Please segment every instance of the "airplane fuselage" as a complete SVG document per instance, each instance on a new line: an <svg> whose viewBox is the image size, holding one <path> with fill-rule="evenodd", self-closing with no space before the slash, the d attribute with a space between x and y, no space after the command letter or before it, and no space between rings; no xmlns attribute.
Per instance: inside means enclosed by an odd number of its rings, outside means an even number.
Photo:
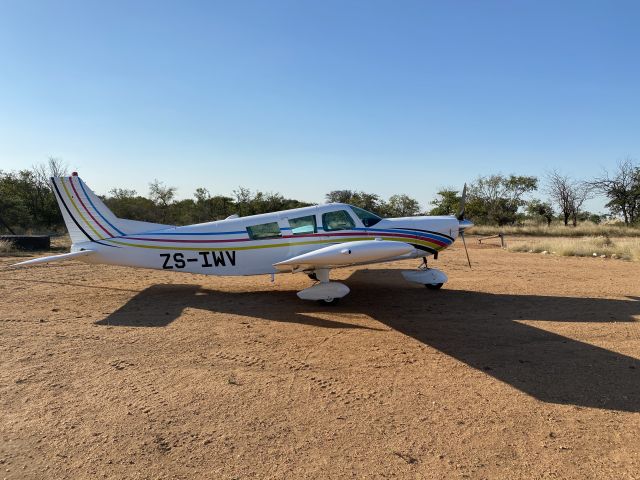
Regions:
<svg viewBox="0 0 640 480"><path fill-rule="evenodd" d="M368 217L366 212L345 204L328 204L278 212L230 219L194 225L156 230L101 239L99 243L85 242L73 244L72 251L90 249L96 252L86 262L111 264L200 274L230 276L278 273L274 264L324 247L341 243L377 239L401 242L412 245L414 250L399 257L387 259L415 258L432 255L450 246L458 236L459 221L453 216L428 216L384 219Z"/></svg>

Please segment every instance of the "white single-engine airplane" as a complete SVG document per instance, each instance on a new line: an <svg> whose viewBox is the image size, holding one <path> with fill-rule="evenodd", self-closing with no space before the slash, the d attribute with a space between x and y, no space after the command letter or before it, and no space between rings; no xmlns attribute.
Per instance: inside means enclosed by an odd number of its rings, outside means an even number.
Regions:
<svg viewBox="0 0 640 480"><path fill-rule="evenodd" d="M231 276L305 272L318 283L297 293L301 299L335 303L351 291L345 284L329 281L329 271L334 268L423 257L424 262L418 269L402 272L406 280L422 284L431 289L439 289L448 279L442 271L427 267L427 258L450 246L459 235L464 239L464 230L474 224L464 219L465 187L458 216L423 216L396 218L383 218L354 206L338 203L327 204L244 217L233 215L224 220L179 227L117 218L74 172L71 177L51 178L52 186L72 241L70 253L34 259L15 264L19 266L74 259L94 264L107 264L210 275Z"/></svg>

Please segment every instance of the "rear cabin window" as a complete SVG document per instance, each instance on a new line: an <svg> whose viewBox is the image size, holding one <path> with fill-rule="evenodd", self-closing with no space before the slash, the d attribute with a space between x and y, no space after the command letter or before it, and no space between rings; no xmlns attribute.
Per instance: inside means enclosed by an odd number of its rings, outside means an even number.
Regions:
<svg viewBox="0 0 640 480"><path fill-rule="evenodd" d="M355 223L352 218L347 211L343 210L329 212L322 214L323 227L325 231L347 230L355 228Z"/></svg>
<svg viewBox="0 0 640 480"><path fill-rule="evenodd" d="M293 235L313 234L317 232L316 218L315 215L307 216L289 219L289 223Z"/></svg>
<svg viewBox="0 0 640 480"><path fill-rule="evenodd" d="M271 222L269 223L261 224L247 227L247 231L249 236L252 240L256 240L278 238L282 237L281 233L280 228L277 222Z"/></svg>

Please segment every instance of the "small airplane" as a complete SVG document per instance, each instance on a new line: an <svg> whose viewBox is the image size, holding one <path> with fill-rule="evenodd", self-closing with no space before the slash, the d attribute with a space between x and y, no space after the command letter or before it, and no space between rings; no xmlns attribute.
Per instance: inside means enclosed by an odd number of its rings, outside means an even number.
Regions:
<svg viewBox="0 0 640 480"><path fill-rule="evenodd" d="M423 263L416 269L401 272L407 281L423 284L430 289L440 289L448 279L444 272L427 266L427 256L438 257L439 252L452 245L458 235L462 238L470 267L471 267L463 232L474 224L464 218L466 184L463 192L460 211L457 216L422 216L395 218L382 218L370 212L348 204L334 203L243 217L233 215L223 220L185 226L173 226L117 218L75 172L69 177L51 178L52 187L72 241L70 252L21 262L13 266L23 266L74 259L93 264L105 264L210 275L229 276L271 274L290 272L303 272L316 281L314 285L297 293L299 298L333 304L350 292L349 288L342 283L330 281L330 270L335 268L417 258L423 258Z"/></svg>

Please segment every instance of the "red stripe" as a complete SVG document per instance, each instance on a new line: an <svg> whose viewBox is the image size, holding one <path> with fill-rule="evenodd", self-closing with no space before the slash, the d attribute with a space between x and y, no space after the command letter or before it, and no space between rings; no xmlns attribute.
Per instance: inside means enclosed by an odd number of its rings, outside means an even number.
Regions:
<svg viewBox="0 0 640 480"><path fill-rule="evenodd" d="M416 239L433 243L442 246L447 246L447 243L432 239L413 235L403 234L386 233L378 235L355 233L335 233L331 234L314 234L290 235L274 238L270 240L275 240L279 238L286 239L312 237L319 238L323 237L356 236L368 236L373 238L377 237L388 236L410 239ZM221 243L244 242L252 240L247 238L239 239L211 240L190 240L170 239L142 238L127 236L122 238L134 240L157 242L178 243Z"/></svg>
<svg viewBox="0 0 640 480"><path fill-rule="evenodd" d="M114 237L115 235L110 232L101 225L95 218L87 208L77 191L73 182L73 177L69 177L69 183L70 183L75 194L77 198L83 207L84 209L88 214L101 229L105 232L106 232L109 237Z"/></svg>

